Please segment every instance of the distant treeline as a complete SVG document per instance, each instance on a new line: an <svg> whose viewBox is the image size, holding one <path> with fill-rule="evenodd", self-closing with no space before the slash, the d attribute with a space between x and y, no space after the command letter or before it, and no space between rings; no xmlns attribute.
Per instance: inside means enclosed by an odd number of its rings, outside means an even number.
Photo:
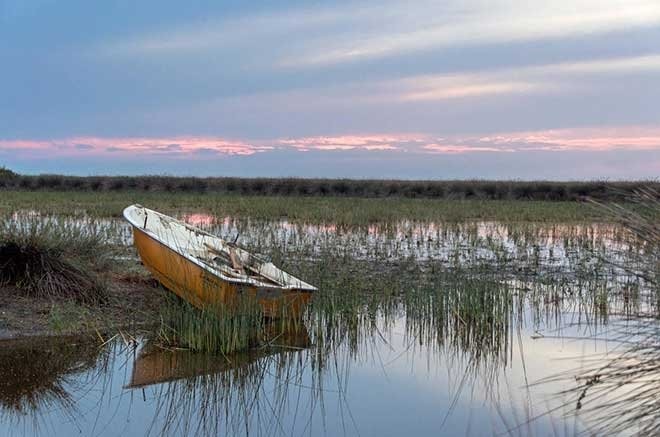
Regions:
<svg viewBox="0 0 660 437"><path fill-rule="evenodd" d="M218 177L206 178L159 176L95 176L83 177L56 175L19 175L9 171L0 172L0 190L104 191L147 191L193 193L216 193L250 195L311 196L430 198L445 199L505 199L566 201L590 198L602 200L622 200L638 189L651 188L660 193L660 181L609 182L605 181L563 182L541 181L503 181L469 180L434 181L325 179L279 178L246 178Z"/></svg>

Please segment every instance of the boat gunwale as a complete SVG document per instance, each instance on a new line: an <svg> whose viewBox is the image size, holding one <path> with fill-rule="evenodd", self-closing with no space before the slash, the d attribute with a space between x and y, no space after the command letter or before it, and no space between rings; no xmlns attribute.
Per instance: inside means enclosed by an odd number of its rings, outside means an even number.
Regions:
<svg viewBox="0 0 660 437"><path fill-rule="evenodd" d="M224 281L231 283L249 285L261 288L278 289L282 290L306 292L317 292L318 288L292 275L276 266L275 268L303 284L304 286L283 285L285 286L268 284L250 278L244 279L234 278L227 276L214 267L207 264L188 254L178 250L165 242L155 233L141 227L129 215L129 210L135 210L142 209L168 219L173 220L181 224L190 231L201 234L224 241L219 237L182 221L137 204L134 204L127 207L123 210L123 216L131 225L135 229L141 232L146 236L157 242L173 252L196 265L206 271L210 272ZM251 256L255 256L247 250L246 252Z"/></svg>

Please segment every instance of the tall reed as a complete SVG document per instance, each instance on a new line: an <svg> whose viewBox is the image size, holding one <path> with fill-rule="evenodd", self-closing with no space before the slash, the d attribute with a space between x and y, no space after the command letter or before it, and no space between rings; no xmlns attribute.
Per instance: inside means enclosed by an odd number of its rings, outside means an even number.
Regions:
<svg viewBox="0 0 660 437"><path fill-rule="evenodd" d="M158 337L164 345L173 347L186 348L194 351L215 352L227 355L239 351L247 350L257 345L262 338L264 331L264 322L261 307L252 299L238 299L235 306L230 307L222 304L210 305L202 309L197 308L185 301L175 296L169 296L166 306L162 309L161 322Z"/></svg>
<svg viewBox="0 0 660 437"><path fill-rule="evenodd" d="M623 205L594 203L603 213L620 222L628 232L627 242L629 246L626 250L611 251L604 259L605 263L625 272L630 276L646 286L644 290L654 292L650 305L638 307L637 311L625 314L623 322L610 328L613 333L611 341L621 343L620 351L615 353L614 358L607 356L571 375L556 375L548 380L575 378L577 385L562 394L572 396L576 413L590 415L592 424L590 430L597 435L613 435L622 433L628 435L658 435L660 431L660 227L660 203L657 190L644 189L636 192L630 200L637 206L634 210Z"/></svg>

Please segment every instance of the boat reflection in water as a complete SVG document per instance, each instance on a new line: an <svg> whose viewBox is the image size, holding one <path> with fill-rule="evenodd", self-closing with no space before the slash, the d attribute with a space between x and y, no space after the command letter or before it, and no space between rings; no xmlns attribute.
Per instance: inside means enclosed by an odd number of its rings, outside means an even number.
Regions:
<svg viewBox="0 0 660 437"><path fill-rule="evenodd" d="M177 380L194 378L200 376L217 374L223 372L239 373L259 361L269 357L300 351L310 347L311 343L307 330L303 327L271 335L265 345L246 351L225 356L216 354L193 352L186 350L164 348L152 343L147 343L139 352L134 362L131 379L126 388L138 388Z"/></svg>
<svg viewBox="0 0 660 437"><path fill-rule="evenodd" d="M274 336L262 346L243 352L225 356L216 354L164 349L153 344L146 344L135 358L129 384L123 387L129 390L142 390L142 397L153 406L153 413L148 431L149 435L236 435L260 429L275 432L279 427L279 411L288 404L290 386L289 381L300 383L301 375L308 369L311 343L308 331L304 327ZM272 387L273 381L280 382Z"/></svg>

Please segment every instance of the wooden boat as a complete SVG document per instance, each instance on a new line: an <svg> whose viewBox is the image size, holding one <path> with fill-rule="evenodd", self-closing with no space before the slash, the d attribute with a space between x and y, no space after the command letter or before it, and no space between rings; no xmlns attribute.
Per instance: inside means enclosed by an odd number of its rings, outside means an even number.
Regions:
<svg viewBox="0 0 660 437"><path fill-rule="evenodd" d="M122 213L133 228L134 243L145 267L167 288L200 309L210 305L232 305L240 297L252 297L262 306L265 317L299 316L316 288L235 245L183 222L136 204L128 207Z"/></svg>

